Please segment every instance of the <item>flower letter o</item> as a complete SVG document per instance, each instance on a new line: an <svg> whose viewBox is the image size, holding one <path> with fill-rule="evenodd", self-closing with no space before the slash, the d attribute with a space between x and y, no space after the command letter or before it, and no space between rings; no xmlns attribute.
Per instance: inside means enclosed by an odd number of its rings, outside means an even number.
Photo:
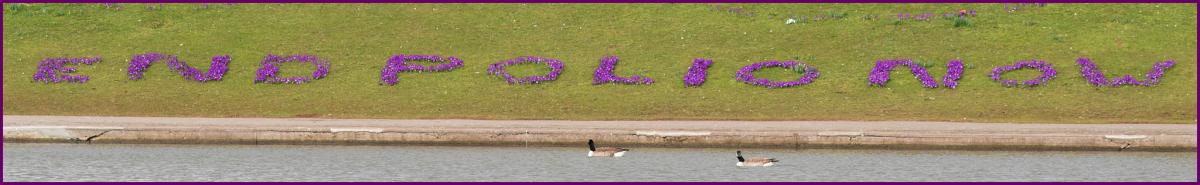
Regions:
<svg viewBox="0 0 1200 185"><path fill-rule="evenodd" d="M507 82L511 84L534 84L542 82L555 80L563 70L564 64L560 61L556 59L547 58L532 56L525 56L505 61L494 63L489 65L488 73L494 75L500 76L506 79ZM507 66L524 63L540 63L548 65L552 70L547 74L542 76L514 77L504 69Z"/></svg>
<svg viewBox="0 0 1200 185"><path fill-rule="evenodd" d="M992 80L1001 82L1002 85L1006 87L1015 87L1020 86L1033 87L1042 84L1055 77L1057 73L1052 65L1040 60L1035 60L1031 61L1020 61L1011 65L997 67L992 70L991 77ZM1026 68L1035 69L1042 72L1042 75L1034 79L1028 80L1021 82L1017 80L1004 80L1000 77L1003 73L1015 70L1023 69Z"/></svg>
<svg viewBox="0 0 1200 185"><path fill-rule="evenodd" d="M795 61L766 61L745 66L736 73L736 79L743 82L753 85L762 86L770 88L779 88L795 86L809 84L821 74L819 72L815 67ZM798 79L793 81L773 82L765 78L757 78L753 76L753 72L766 67L782 67L794 69L801 68L805 74Z"/></svg>

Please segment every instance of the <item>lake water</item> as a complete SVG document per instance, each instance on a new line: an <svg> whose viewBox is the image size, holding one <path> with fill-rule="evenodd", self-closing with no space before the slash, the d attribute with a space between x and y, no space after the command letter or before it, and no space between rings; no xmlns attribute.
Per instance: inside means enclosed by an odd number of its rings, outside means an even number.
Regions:
<svg viewBox="0 0 1200 185"><path fill-rule="evenodd" d="M742 151L748 156L768 156L783 160L777 166L762 168L740 168L735 166L734 149L634 148L624 158L587 158L586 148L536 147L346 146L156 145L78 144L27 144L5 143L3 149L3 181L10 181L1193 181L1197 180L1197 160L1195 152L1094 152L883 150L821 150L749 149Z"/></svg>

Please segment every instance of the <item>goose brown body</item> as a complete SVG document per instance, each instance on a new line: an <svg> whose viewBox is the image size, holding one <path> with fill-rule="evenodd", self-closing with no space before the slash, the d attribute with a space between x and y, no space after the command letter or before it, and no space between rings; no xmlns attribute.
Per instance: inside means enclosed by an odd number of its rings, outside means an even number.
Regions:
<svg viewBox="0 0 1200 185"><path fill-rule="evenodd" d="M774 165L775 162L779 162L779 160L773 158L769 158L758 157L754 158L749 158L745 159L745 161L739 166L770 166Z"/></svg>
<svg viewBox="0 0 1200 185"><path fill-rule="evenodd" d="M777 162L779 162L779 160L773 158L759 157L745 158L741 156L741 151L737 151L737 158L739 162L735 164L740 167L762 167L773 166Z"/></svg>
<svg viewBox="0 0 1200 185"><path fill-rule="evenodd" d="M629 151L629 149L622 148L618 147L595 147L594 140L589 140L588 145L589 143L589 149L588 157L622 157L625 152Z"/></svg>

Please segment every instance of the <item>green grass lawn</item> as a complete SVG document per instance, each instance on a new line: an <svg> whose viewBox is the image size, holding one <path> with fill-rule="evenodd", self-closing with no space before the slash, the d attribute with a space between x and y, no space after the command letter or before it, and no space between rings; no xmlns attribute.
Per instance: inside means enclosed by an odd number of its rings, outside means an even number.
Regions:
<svg viewBox="0 0 1200 185"><path fill-rule="evenodd" d="M248 4L226 5L169 4L165 5L121 4L108 8L99 4L4 4L3 114L137 116L455 119L674 120L902 120L1067 123L1196 123L1196 8L1194 4L1053 4L1007 12L1002 4L720 4L632 4ZM328 78L301 85L253 84L256 69L267 54L314 54L333 63ZM968 65L957 89L925 89L903 67L893 71L888 87L868 87L866 77L877 59L909 58L932 64L929 70L940 81L949 59L961 59ZM816 67L823 73L814 83L792 88L770 89L735 81L734 71L753 62L798 59ZM130 81L125 70L132 55L149 52L177 55L191 65L206 71L213 55L228 54L233 57L224 81L205 83L186 81L160 61L149 68L141 81ZM557 81L534 85L511 85L486 73L488 64L530 54L562 60L567 66ZM390 55L403 53L455 56L465 61L465 67L444 73L402 73L396 86L379 85L380 70ZM1077 57L1091 57L1109 78L1130 73L1142 80L1153 63L1174 58L1178 65L1167 71L1160 84L1152 87L1095 87L1085 81L1074 64ZM1044 85L1032 88L1007 88L987 78L992 68L1027 59L1041 59L1053 64L1060 74ZM32 81L38 62L44 58L98 56L105 58L98 64L80 67L74 74L92 76L86 84L45 84ZM614 54L622 59L614 72L622 76L638 74L658 80L652 85L591 85L591 76L601 57ZM956 27L951 19L935 18L929 21L896 21L896 13L945 13L961 9L977 9L970 26ZM700 88L685 88L681 80L695 57L713 59L707 82ZM755 74L777 80L798 79L796 71L769 69ZM515 75L539 75L549 70L536 64L508 67ZM283 67L284 75L308 74L313 67L291 62ZM1031 69L1005 74L1008 79L1029 79L1039 74ZM789 16L808 17L798 24L784 24ZM814 15L838 15L840 19L811 20ZM742 13L726 11L732 7L742 8Z"/></svg>

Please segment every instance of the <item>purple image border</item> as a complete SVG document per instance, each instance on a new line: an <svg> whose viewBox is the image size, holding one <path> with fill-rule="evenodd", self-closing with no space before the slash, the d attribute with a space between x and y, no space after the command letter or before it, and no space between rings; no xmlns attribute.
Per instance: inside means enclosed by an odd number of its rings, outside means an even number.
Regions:
<svg viewBox="0 0 1200 185"><path fill-rule="evenodd" d="M887 0L857 0L835 1L803 0L215 0L211 1L199 0L165 0L161 1L147 0L118 0L114 1L94 0L11 0L4 3L969 3L973 4L992 3L1178 3L1195 4L1195 1L1179 0L1157 0L1139 1L1117 0L1053 0L1039 1L999 0L977 1L949 0L911 0L907 1Z"/></svg>
<svg viewBox="0 0 1200 185"><path fill-rule="evenodd" d="M1197 4L1196 0L1162 0L1140 1L1106 0L1059 0L1037 1L1016 1L1012 0L984 1L922 0L901 1L891 0L859 0L837 1L797 0L683 0L656 0L652 1L640 0L469 0L410 0L404 1L390 0L242 0L203 1L199 0L173 0L153 1L149 0L115 1L85 0L10 0L2 3L154 3L973 3L1123 3L1172 3ZM353 184L483 184L497 185L552 184L608 184L613 182L9 182L5 181L0 184L98 184L102 185L113 184L234 184ZM618 182L622 184L794 184L890 184L897 185L920 184L1035 184L1076 185L1093 184L1197 184L1197 182ZM0 7L0 23L4 18L6 7ZM0 85L0 104L4 103L3 88ZM1197 81L1197 92L1200 92L1200 81ZM1194 110L1200 110L1200 102L1198 102ZM1 115L7 115L0 106ZM3 146L3 137L0 137L0 146ZM1196 19L1196 24L1200 26L1200 19ZM1200 100L1200 93L1196 93L1196 98ZM1200 112L1198 112L1196 120L1200 120ZM1200 72L1195 75L1200 80ZM0 171L0 180L4 174ZM0 55L5 54L0 49ZM1200 71L1200 65L1195 68ZM0 116L0 122L5 118ZM1196 6L1199 13L1200 6ZM4 76L0 76L1 83ZM1 33L4 27L0 27ZM1199 39L1196 45L1200 45ZM1196 131L1200 132L1199 126Z"/></svg>
<svg viewBox="0 0 1200 185"><path fill-rule="evenodd" d="M723 185L727 184L748 185L776 185L793 184L826 185L865 184L910 185L938 184L943 185L972 184L1003 185L1018 184L1051 185L1116 185L1139 184L1165 184L1194 185L1194 182L1081 182L5 182L2 184L12 184L16 185L25 184L48 184L71 185L92 185L161 184L190 185L227 184L250 185L283 185L306 184L349 184L372 185L397 184L434 185L470 185L475 184L498 185L549 185L572 184L595 185L630 184L657 185Z"/></svg>

